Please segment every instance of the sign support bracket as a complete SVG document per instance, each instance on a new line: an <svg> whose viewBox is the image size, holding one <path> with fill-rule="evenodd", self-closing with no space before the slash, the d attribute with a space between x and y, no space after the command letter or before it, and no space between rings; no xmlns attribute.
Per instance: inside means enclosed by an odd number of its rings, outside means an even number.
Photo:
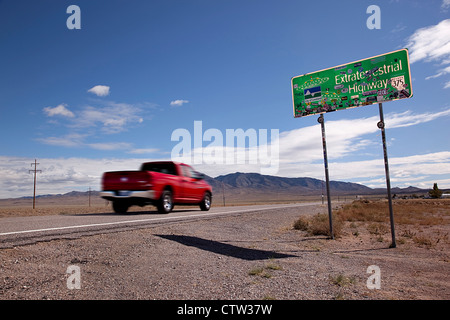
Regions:
<svg viewBox="0 0 450 320"><path fill-rule="evenodd" d="M329 219L330 235L331 239L334 239L333 225L332 214L331 202L329 177L328 166L327 151L326 144L325 127L325 123L323 114L321 114L318 119L318 121L321 125L323 150L324 160L325 171L326 185L327 196L328 212Z"/></svg>
<svg viewBox="0 0 450 320"><path fill-rule="evenodd" d="M380 120L377 124L378 128L381 129L383 146L384 160L386 178L387 192L389 208L390 218L391 232L392 242L389 248L396 248L394 221L392 201L391 191L390 178L388 160L385 131L385 127L382 103L379 103L379 108Z"/></svg>

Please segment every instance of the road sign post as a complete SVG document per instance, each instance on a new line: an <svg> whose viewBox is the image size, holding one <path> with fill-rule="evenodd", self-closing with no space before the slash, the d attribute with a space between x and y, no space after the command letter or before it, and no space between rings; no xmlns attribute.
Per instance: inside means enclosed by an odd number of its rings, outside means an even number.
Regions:
<svg viewBox="0 0 450 320"><path fill-rule="evenodd" d="M326 183L327 201L328 209L329 222L330 234L330 239L334 239L333 225L332 214L331 202L330 187L329 178L328 165L327 150L326 143L325 126L325 122L323 114L321 114L318 119L318 121L321 125L322 137L322 141L324 160L325 173Z"/></svg>
<svg viewBox="0 0 450 320"><path fill-rule="evenodd" d="M380 120L377 125L380 130L381 128L384 159L385 170L386 180L387 192L390 216L391 234L392 241L390 247L395 249L396 245L395 234L394 219L392 201L391 191L390 178L388 160L386 141L384 117L383 112L382 103L379 103L379 108Z"/></svg>

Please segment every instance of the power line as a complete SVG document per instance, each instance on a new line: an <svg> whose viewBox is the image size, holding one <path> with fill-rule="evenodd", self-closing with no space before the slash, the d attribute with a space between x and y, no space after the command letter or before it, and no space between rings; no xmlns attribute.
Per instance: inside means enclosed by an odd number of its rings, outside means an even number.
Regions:
<svg viewBox="0 0 450 320"><path fill-rule="evenodd" d="M32 167L34 164L34 170L29 170L29 173L32 172L34 173L34 185L33 202L33 209L35 209L35 203L36 185L36 177L38 172L41 173L42 173L42 170L37 170L37 166L39 163L38 164L36 158L33 164L32 162L31 165Z"/></svg>

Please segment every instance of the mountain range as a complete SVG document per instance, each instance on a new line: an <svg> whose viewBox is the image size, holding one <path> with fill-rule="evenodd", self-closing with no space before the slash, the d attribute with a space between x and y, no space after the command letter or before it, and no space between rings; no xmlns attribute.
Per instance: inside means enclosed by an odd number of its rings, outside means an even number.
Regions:
<svg viewBox="0 0 450 320"><path fill-rule="evenodd" d="M326 196L326 186L323 180L305 177L293 178L266 175L262 175L257 173L245 173L237 172L231 174L223 175L213 178L205 175L205 179L213 188L213 195L218 203L225 202L225 197L227 200L227 204L248 202L273 201L282 201L287 200L292 201L304 199L320 199L322 194ZM330 181L330 192L333 197L338 196L375 195L380 195L385 196L386 192L386 188L370 188L361 184L337 181ZM89 192L72 191L64 194L50 195L40 195L36 197L44 201L52 203L57 203L61 202L71 204L76 204L78 200L84 202L89 196ZM420 189L415 187L410 187L406 188L392 188L392 194L417 193L425 193L429 190ZM90 194L93 203L98 203L105 200L99 199L99 191L91 191ZM31 196L15 199L27 201L33 197Z"/></svg>
<svg viewBox="0 0 450 320"><path fill-rule="evenodd" d="M223 190L229 190L238 189L250 191L263 191L269 193L279 192L294 193L304 195L316 195L326 191L325 181L307 177L292 178L264 175L256 173L243 173L237 172L230 174L224 175L213 178L207 176L205 179L216 191ZM386 192L386 188L372 188L356 183L336 181L330 181L330 193L337 195L352 195L361 194L359 195L376 194ZM423 192L428 191L411 186L406 188L392 188L392 192L403 193Z"/></svg>

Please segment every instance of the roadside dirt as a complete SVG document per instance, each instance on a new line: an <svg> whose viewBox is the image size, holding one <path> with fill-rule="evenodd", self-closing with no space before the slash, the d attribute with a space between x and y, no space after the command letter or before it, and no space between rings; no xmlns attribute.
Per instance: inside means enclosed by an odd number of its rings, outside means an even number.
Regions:
<svg viewBox="0 0 450 320"><path fill-rule="evenodd" d="M397 225L397 248L389 248L390 234L388 225L374 233L367 222L346 222L340 237L330 241L324 236L311 236L305 231L294 230L293 223L301 216L326 212L326 206L313 206L264 211L197 221L171 223L138 230L101 234L70 240L57 240L0 250L0 299L276 299L280 300L293 299L450 299L449 225ZM379 266L381 283L380 289L369 289L366 282L372 274L367 272L368 266ZM69 289L74 278L67 271L72 265L80 268L80 289ZM449 219L448 212L442 211L444 218Z"/></svg>

